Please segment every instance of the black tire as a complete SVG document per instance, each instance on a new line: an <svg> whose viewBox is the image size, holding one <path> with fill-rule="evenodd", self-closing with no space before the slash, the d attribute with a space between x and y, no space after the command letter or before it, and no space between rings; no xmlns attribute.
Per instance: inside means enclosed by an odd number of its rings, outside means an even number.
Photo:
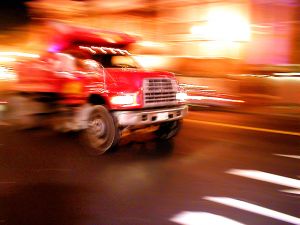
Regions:
<svg viewBox="0 0 300 225"><path fill-rule="evenodd" d="M155 136L156 134L157 139L164 140L169 140L176 136L179 132L181 128L181 120L174 120L176 121L171 121L163 123L159 126L158 130L155 131Z"/></svg>
<svg viewBox="0 0 300 225"><path fill-rule="evenodd" d="M84 147L88 152L89 154L94 155L100 155L116 147L119 142L120 138L120 132L113 117L109 112L104 106L99 105L94 107L89 116L88 121L88 128L81 132L81 140L83 141Z"/></svg>

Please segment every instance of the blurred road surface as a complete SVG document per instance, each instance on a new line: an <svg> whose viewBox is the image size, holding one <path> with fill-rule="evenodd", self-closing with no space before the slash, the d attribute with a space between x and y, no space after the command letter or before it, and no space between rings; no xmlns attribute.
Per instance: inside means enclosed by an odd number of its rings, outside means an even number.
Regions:
<svg viewBox="0 0 300 225"><path fill-rule="evenodd" d="M226 224L271 225L300 224L300 120L258 116L225 112L203 112L191 112L185 121L182 131L175 139L173 143L158 143L154 141L148 141L149 135L138 134L134 137L137 141L124 140L117 152L97 157L88 156L82 149L75 135L54 133L43 129L16 133L3 123L0 127L0 225L21 225L25 224L50 225L128 225L195 224L203 225Z"/></svg>

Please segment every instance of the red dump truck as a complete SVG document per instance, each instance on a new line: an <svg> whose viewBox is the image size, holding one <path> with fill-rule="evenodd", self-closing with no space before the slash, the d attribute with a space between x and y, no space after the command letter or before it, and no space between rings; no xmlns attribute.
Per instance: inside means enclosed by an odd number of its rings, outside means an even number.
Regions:
<svg viewBox="0 0 300 225"><path fill-rule="evenodd" d="M11 115L13 115L13 123L19 127L29 127L39 125L49 119L54 128L65 131L78 131L86 144L94 154L101 154L111 149L118 144L123 131L128 131L150 127L155 127L154 132L157 138L163 140L171 139L178 133L182 119L188 110L185 101L186 94L179 86L173 73L162 71L143 70L126 49L129 44L135 42L135 38L123 33L98 30L68 26L62 33L57 32L47 51L38 58L18 63L15 69L19 80L14 87L14 93L9 102Z"/></svg>

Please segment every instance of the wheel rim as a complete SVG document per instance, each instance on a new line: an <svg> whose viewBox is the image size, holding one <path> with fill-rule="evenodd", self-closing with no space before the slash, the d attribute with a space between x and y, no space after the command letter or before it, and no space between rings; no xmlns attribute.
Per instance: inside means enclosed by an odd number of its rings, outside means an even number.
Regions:
<svg viewBox="0 0 300 225"><path fill-rule="evenodd" d="M103 106L93 106L90 110L87 124L87 128L81 132L81 137L83 142L86 146L86 150L93 155L100 155L113 148L118 144L119 138L118 128L115 123L114 118L111 116L109 111Z"/></svg>
<svg viewBox="0 0 300 225"><path fill-rule="evenodd" d="M102 137L104 136L107 129L106 126L105 121L104 123L103 119L99 118L96 118L89 123L89 127L91 131L92 132L98 137Z"/></svg>
<svg viewBox="0 0 300 225"><path fill-rule="evenodd" d="M108 125L104 118L97 116L99 117L94 118L89 122L88 129L88 135L89 141L92 147L97 149L105 151L107 149L101 149L101 147L105 147L105 145L109 140L110 139L109 134L107 127Z"/></svg>
<svg viewBox="0 0 300 225"><path fill-rule="evenodd" d="M113 128L110 126L109 121L108 121L103 117L99 115L98 115L93 118L91 118L89 123L88 124L87 135L90 146L94 149L94 153L98 154L102 154L104 152L108 149L109 149L113 141L114 134L111 132Z"/></svg>

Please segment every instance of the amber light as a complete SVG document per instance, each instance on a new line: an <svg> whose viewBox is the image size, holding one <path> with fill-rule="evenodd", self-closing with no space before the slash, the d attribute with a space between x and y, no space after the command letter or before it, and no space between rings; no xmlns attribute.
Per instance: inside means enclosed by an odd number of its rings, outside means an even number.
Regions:
<svg viewBox="0 0 300 225"><path fill-rule="evenodd" d="M72 81L72 82L65 83L63 86L62 91L63 93L68 94L81 94L83 90L82 90L83 88L81 83L76 81L77 82Z"/></svg>

